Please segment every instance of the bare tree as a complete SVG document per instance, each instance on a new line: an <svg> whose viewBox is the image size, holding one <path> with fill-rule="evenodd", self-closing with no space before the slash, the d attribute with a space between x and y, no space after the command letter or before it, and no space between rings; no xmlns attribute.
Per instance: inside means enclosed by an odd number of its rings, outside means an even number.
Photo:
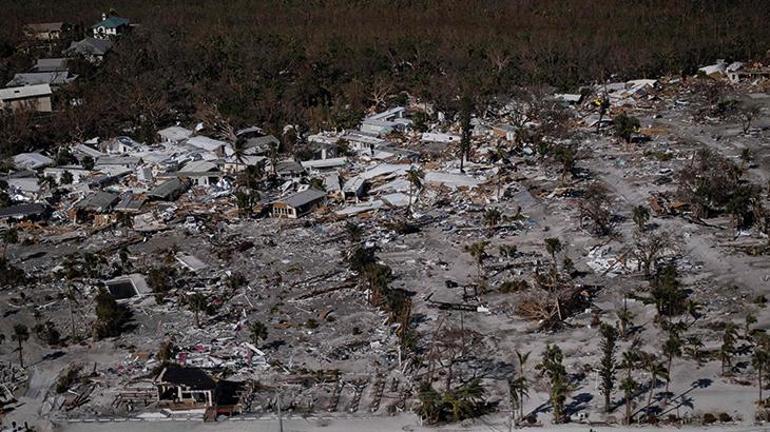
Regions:
<svg viewBox="0 0 770 432"><path fill-rule="evenodd" d="M653 267L658 258L667 250L674 246L669 233L664 231L647 233L637 230L634 234L634 248L632 253L638 264L638 270L643 270L646 277L652 274Z"/></svg>

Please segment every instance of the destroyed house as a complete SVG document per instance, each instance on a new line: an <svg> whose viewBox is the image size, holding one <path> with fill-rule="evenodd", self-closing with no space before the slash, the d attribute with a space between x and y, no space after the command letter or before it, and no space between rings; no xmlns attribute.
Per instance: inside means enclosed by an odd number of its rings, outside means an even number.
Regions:
<svg viewBox="0 0 770 432"><path fill-rule="evenodd" d="M309 187L306 191L299 192L284 199L274 202L272 206L272 217L282 217L295 219L309 213L324 204L326 199L326 193Z"/></svg>
<svg viewBox="0 0 770 432"><path fill-rule="evenodd" d="M132 194L128 194L123 197L115 207L115 211L126 213L138 213L145 201L146 198Z"/></svg>
<svg viewBox="0 0 770 432"><path fill-rule="evenodd" d="M85 198L76 204L77 209L90 212L103 213L110 211L115 203L118 201L118 195L107 192L98 192Z"/></svg>
<svg viewBox="0 0 770 432"><path fill-rule="evenodd" d="M121 300L143 295L148 294L150 290L144 277L140 274L128 274L130 275L121 276L104 282L111 296L117 300Z"/></svg>
<svg viewBox="0 0 770 432"><path fill-rule="evenodd" d="M190 187L190 183L187 179L173 178L157 186L148 192L148 197L159 200L170 201L174 201Z"/></svg>
<svg viewBox="0 0 770 432"><path fill-rule="evenodd" d="M13 219L19 220L26 219L36 219L42 217L47 211L47 207L43 204L34 203L30 204L23 204L15 205L3 208L0 208L0 220Z"/></svg>
<svg viewBox="0 0 770 432"><path fill-rule="evenodd" d="M70 27L68 24L61 22L53 22L49 23L37 23L27 24L24 29L25 33L28 38L44 41L58 40L62 38L63 34L67 32Z"/></svg>
<svg viewBox="0 0 770 432"><path fill-rule="evenodd" d="M241 412L241 401L243 393L246 391L246 383L242 382L229 381L225 380L220 380L217 384L214 393L214 401L217 414L224 415L232 415Z"/></svg>
<svg viewBox="0 0 770 432"><path fill-rule="evenodd" d="M183 407L210 407L214 405L214 392L216 388L216 382L205 372L198 368L192 368L177 366L168 366L162 370L155 380L155 384L158 392L158 398L160 402L169 402L181 405Z"/></svg>
<svg viewBox="0 0 770 432"><path fill-rule="evenodd" d="M244 153L248 155L264 155L270 152L271 147L278 147L280 144L279 140L273 135L268 135L266 136L246 138L245 137L243 147Z"/></svg>

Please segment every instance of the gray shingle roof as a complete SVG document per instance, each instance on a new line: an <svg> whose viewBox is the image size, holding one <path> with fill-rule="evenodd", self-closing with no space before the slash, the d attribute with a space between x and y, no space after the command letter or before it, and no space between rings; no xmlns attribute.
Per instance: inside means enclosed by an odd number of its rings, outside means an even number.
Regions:
<svg viewBox="0 0 770 432"><path fill-rule="evenodd" d="M298 208L324 198L326 197L326 193L312 188L310 188L304 191L299 192L284 199L277 201L283 203L290 207Z"/></svg>

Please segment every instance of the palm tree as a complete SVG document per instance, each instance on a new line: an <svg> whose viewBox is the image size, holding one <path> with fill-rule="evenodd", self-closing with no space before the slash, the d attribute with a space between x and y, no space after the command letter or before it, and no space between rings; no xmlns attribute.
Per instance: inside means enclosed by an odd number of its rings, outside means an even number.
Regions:
<svg viewBox="0 0 770 432"><path fill-rule="evenodd" d="M689 335L686 339L686 345L684 346L684 350L690 358L696 361L699 366L702 366L703 362L703 350L704 345L701 338L696 335Z"/></svg>
<svg viewBox="0 0 770 432"><path fill-rule="evenodd" d="M75 289L73 284L69 282L67 291L65 297L68 302L70 319L71 329L71 334L70 336L72 340L75 340L76 334L76 328L74 310L74 306L77 305L77 299L75 295Z"/></svg>
<svg viewBox="0 0 770 432"><path fill-rule="evenodd" d="M601 126L604 115L606 114L610 107L610 102L608 97L602 96L598 98L595 102L599 109L599 120L597 123L597 128L596 133L599 134Z"/></svg>
<svg viewBox="0 0 770 432"><path fill-rule="evenodd" d="M266 326L261 322L255 321L250 324L249 327L250 334L254 345L258 345L261 340L265 340L268 334L268 330Z"/></svg>
<svg viewBox="0 0 770 432"><path fill-rule="evenodd" d="M18 231L14 228L10 228L2 233L3 249L3 257L6 256L8 245L18 243L19 238L18 237Z"/></svg>
<svg viewBox="0 0 770 432"><path fill-rule="evenodd" d="M634 393L638 387L638 382L635 381L632 376L632 371L637 369L640 358L640 354L638 350L638 342L634 341L627 351L623 352L623 359L619 366L621 369L625 370L626 374L619 387L624 391L625 411L625 423L630 425L632 414L632 400Z"/></svg>
<svg viewBox="0 0 770 432"><path fill-rule="evenodd" d="M754 352L752 356L752 364L755 369L757 373L758 386L759 394L759 401L764 407L763 388L763 374L765 373L767 364L770 359L770 353L765 349L758 344L754 349Z"/></svg>
<svg viewBox="0 0 770 432"><path fill-rule="evenodd" d="M612 391L615 385L616 357L618 332L616 328L603 322L600 326L600 334L602 337L600 344L602 355L600 363L599 374L601 378L601 387L604 398L604 405L605 412L610 412L610 404Z"/></svg>
<svg viewBox="0 0 770 432"><path fill-rule="evenodd" d="M621 337L625 338L627 336L627 332L630 325L633 324L633 320L635 316L627 307L627 298L624 299L623 309L617 311L618 323L619 328Z"/></svg>
<svg viewBox="0 0 770 432"><path fill-rule="evenodd" d="M735 345L737 338L737 328L734 324L729 322L725 326L722 340L722 344L720 347L719 354L721 362L721 372L723 376L727 369L732 367L732 356L735 351Z"/></svg>
<svg viewBox="0 0 770 432"><path fill-rule="evenodd" d="M667 356L668 368L668 372L666 375L666 393L668 393L671 379L672 362L675 357L680 357L682 354L682 350L683 342L680 336L678 326L674 325L669 325L668 337L663 345L663 353Z"/></svg>
<svg viewBox="0 0 770 432"><path fill-rule="evenodd" d="M561 241L557 238L546 238L545 241L546 249L549 255L551 255L554 265L555 269L557 265L556 255L562 251L562 245Z"/></svg>
<svg viewBox="0 0 770 432"><path fill-rule="evenodd" d="M650 214L648 208L642 205L638 205L633 208L633 219L635 224L636 224L639 231L644 231L647 222L650 218Z"/></svg>
<svg viewBox="0 0 770 432"><path fill-rule="evenodd" d="M656 356L651 353L642 353L642 361L644 368L650 376L648 401L647 404L646 409L648 413L651 406L655 388L657 385L658 378L663 378L667 379L668 372L663 363L658 361Z"/></svg>
<svg viewBox="0 0 770 432"><path fill-rule="evenodd" d="M696 323L695 322L703 316L702 312L702 308L701 304L694 300L688 298L686 305L687 312L694 320L686 327L689 328Z"/></svg>
<svg viewBox="0 0 770 432"><path fill-rule="evenodd" d="M23 354L23 343L27 341L30 335L27 326L19 323L14 325L13 329L12 340L18 342L18 353L20 366L24 369Z"/></svg>
<svg viewBox="0 0 770 432"><path fill-rule="evenodd" d="M233 156L236 162L241 163L245 161L246 156L245 152L247 143L246 139L242 137L238 137L234 142L232 147L233 151Z"/></svg>
<svg viewBox="0 0 770 432"><path fill-rule="evenodd" d="M440 421L442 416L443 404L442 398L438 391L435 390L429 382L423 382L420 386L418 394L419 405L417 408L417 414L429 424L434 424Z"/></svg>
<svg viewBox="0 0 770 432"><path fill-rule="evenodd" d="M561 350L558 346L552 345L547 345L541 362L537 367L542 373L548 377L550 385L550 400L553 413L553 422L557 424L564 420L564 403L570 390L567 373L563 363L563 355Z"/></svg>
<svg viewBox="0 0 770 432"><path fill-rule="evenodd" d="M49 190L56 188L57 184L57 183L54 177L50 176L45 176L38 178L38 183L40 187Z"/></svg>
<svg viewBox="0 0 770 432"><path fill-rule="evenodd" d="M488 256L486 252L486 247L489 245L489 241L479 241L465 246L465 251L469 253L473 257L477 267L478 282L481 283L483 280L483 264Z"/></svg>
<svg viewBox="0 0 770 432"><path fill-rule="evenodd" d="M492 228L498 225L502 217L502 213L498 209L494 208L490 208L485 211L484 216L484 222L486 226Z"/></svg>
<svg viewBox="0 0 770 432"><path fill-rule="evenodd" d="M744 338L749 339L751 335L751 327L752 325L757 323L757 319L755 315L751 313L748 313L745 318Z"/></svg>
<svg viewBox="0 0 770 432"><path fill-rule="evenodd" d="M510 382L510 389L512 402L516 401L516 404L519 410L519 419L523 419L524 415L524 399L529 396L528 392L529 388L529 383L525 374L525 366L531 353L529 352L523 353L517 350L516 354L519 366L519 376L514 379Z"/></svg>
<svg viewBox="0 0 770 432"><path fill-rule="evenodd" d="M460 172L464 174L464 161L467 157L470 151L471 145L471 112L473 108L472 102L469 96L465 95L461 100L460 120L461 130L461 137L459 145L460 168Z"/></svg>
<svg viewBox="0 0 770 432"><path fill-rule="evenodd" d="M347 222L344 229L347 235L351 242L355 243L360 241L364 233L363 228L359 225L351 222Z"/></svg>
<svg viewBox="0 0 770 432"><path fill-rule="evenodd" d="M270 143L269 148L269 153L268 153L271 164L272 173L273 177L277 177L278 152L279 148L275 143Z"/></svg>
<svg viewBox="0 0 770 432"><path fill-rule="evenodd" d="M419 191L422 187L422 181L424 177L424 172L419 168L412 166L406 173L407 179L409 182L409 202L406 209L406 213L408 216L411 212L411 207L413 202L413 198L415 190Z"/></svg>
<svg viewBox="0 0 770 432"><path fill-rule="evenodd" d="M208 300L204 294L200 293L194 293L188 297L188 305L190 309L194 314L195 319L196 327L201 328L199 317L199 313L205 311L208 305Z"/></svg>

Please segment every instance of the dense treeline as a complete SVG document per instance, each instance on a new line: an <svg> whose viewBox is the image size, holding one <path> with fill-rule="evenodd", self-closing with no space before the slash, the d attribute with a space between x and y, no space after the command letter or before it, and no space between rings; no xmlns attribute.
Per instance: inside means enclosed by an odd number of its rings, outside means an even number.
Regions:
<svg viewBox="0 0 770 432"><path fill-rule="evenodd" d="M43 0L34 3L6 2L0 34L0 78L6 79L19 66L31 61L12 48L20 41L23 22L62 21L88 26L110 8L142 26L129 37L121 41L101 69L78 68L84 79L61 97L78 96L86 102L80 107L71 107L46 120L51 125L28 130L34 137L15 137L17 146L114 133L124 127L136 128L135 134L146 139L156 126L212 109L236 124L261 124L274 131L291 122L310 128L349 126L372 105L389 103L386 97L403 91L438 102L446 110L456 109L459 94L469 94L480 100L507 93L518 84L546 84L569 90L584 82L610 79L612 73L623 79L693 71L696 66L719 58L764 59L770 40L766 25L770 16L770 3L765 0L638 0L517 0L503 1L481 0L232 0L220 2L127 0L106 2L97 0Z"/></svg>

